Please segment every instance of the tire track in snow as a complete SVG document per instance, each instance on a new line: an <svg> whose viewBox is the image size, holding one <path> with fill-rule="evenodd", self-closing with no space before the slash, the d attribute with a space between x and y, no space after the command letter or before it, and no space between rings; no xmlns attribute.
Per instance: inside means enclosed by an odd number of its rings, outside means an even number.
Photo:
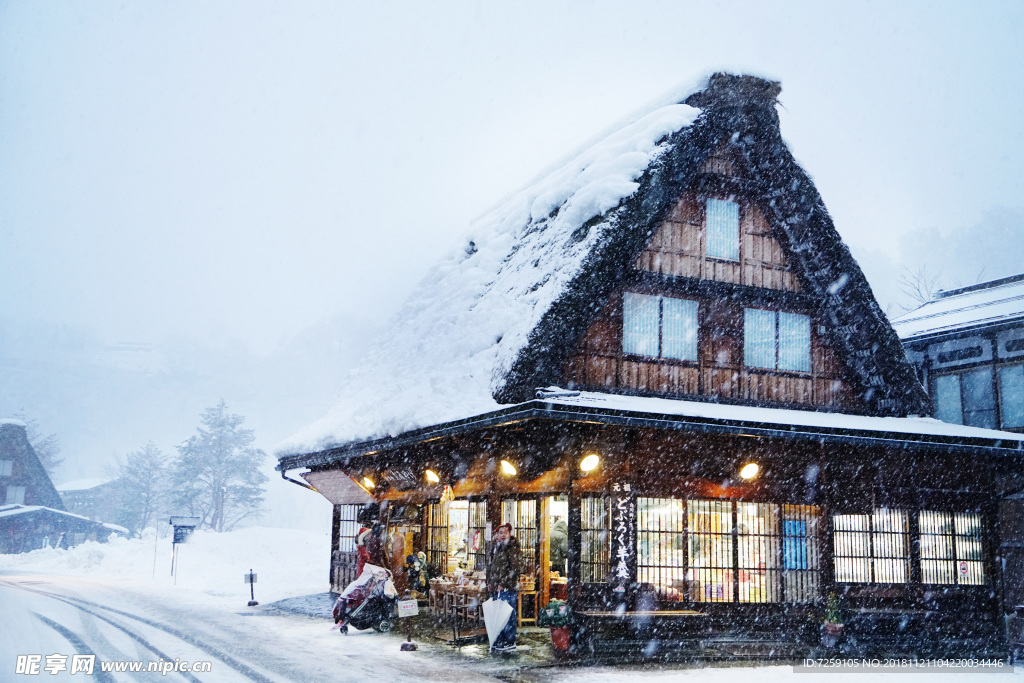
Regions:
<svg viewBox="0 0 1024 683"><path fill-rule="evenodd" d="M94 651L85 644L76 634L60 624L40 614L33 612L32 614L67 640L76 650L78 654L91 655L96 659L94 673L98 680L108 683L115 683L113 678L106 672L101 669L99 663L99 658Z"/></svg>
<svg viewBox="0 0 1024 683"><path fill-rule="evenodd" d="M146 618L103 605L80 599L51 593L5 581L0 581L5 586L28 592L35 593L67 604L115 626L135 638L124 628L81 606L86 605L108 611L140 622L167 633L214 657L249 679L261 683L275 683L272 679L267 678L233 657L210 646L184 632ZM77 636L59 624L37 614L36 615L67 639L69 633L77 642L71 643L77 647L78 643L89 651L84 654L93 654ZM161 654L165 661L174 659ZM147 644L155 653L158 651ZM187 676L194 681L199 681L193 677ZM145 644L140 637L136 639ZM184 672L176 672L184 676Z"/></svg>

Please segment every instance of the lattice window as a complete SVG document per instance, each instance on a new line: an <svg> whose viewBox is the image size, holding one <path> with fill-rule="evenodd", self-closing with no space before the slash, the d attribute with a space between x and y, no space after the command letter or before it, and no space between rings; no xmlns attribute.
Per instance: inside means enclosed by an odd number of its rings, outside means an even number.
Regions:
<svg viewBox="0 0 1024 683"><path fill-rule="evenodd" d="M446 573L448 569L448 539L449 535L448 506L443 503L432 503L427 506L427 557L428 563L434 572L438 574Z"/></svg>
<svg viewBox="0 0 1024 683"><path fill-rule="evenodd" d="M652 585L662 600L685 600L687 574L685 538L686 524L686 501L664 498L638 498L637 503L637 573L639 582Z"/></svg>
<svg viewBox="0 0 1024 683"><path fill-rule="evenodd" d="M469 567L477 570L484 570L486 566L487 543L486 538L487 508L486 501L470 501L468 505L468 523L469 531L467 540Z"/></svg>
<svg viewBox="0 0 1024 683"><path fill-rule="evenodd" d="M935 584L985 585L981 515L973 512L956 513L932 511L919 511L921 583Z"/></svg>
<svg viewBox="0 0 1024 683"><path fill-rule="evenodd" d="M511 523L513 527L513 534L519 542L523 560L522 574L535 577L537 570L537 548L539 536L538 523L538 510L539 500L502 500L502 523Z"/></svg>
<svg viewBox="0 0 1024 683"><path fill-rule="evenodd" d="M710 198L706 202L706 213L707 237L706 256L732 260L739 260L739 205L735 202Z"/></svg>
<svg viewBox="0 0 1024 683"><path fill-rule="evenodd" d="M817 597L819 585L818 507L714 500L683 500L664 498L638 498L637 503L637 570L639 582L651 584L662 600L688 600L696 602L754 602L807 601Z"/></svg>
<svg viewBox="0 0 1024 683"><path fill-rule="evenodd" d="M834 561L836 581L870 583L907 583L909 579L909 526L907 512L900 510L881 508L868 515L835 515L833 519Z"/></svg>
<svg viewBox="0 0 1024 683"><path fill-rule="evenodd" d="M586 497L581 499L581 542L580 575L581 581L585 583L606 582L610 569L611 543L611 500L603 497Z"/></svg>
<svg viewBox="0 0 1024 683"><path fill-rule="evenodd" d="M820 567L819 534L819 512L817 507L806 505L783 505L782 510L784 595L788 602L801 602L813 600L819 595Z"/></svg>
<svg viewBox="0 0 1024 683"><path fill-rule="evenodd" d="M360 526L357 520L357 513L362 506L358 505L342 504L338 506L339 510L339 545L338 550L341 552L356 552L356 539Z"/></svg>
<svg viewBox="0 0 1024 683"><path fill-rule="evenodd" d="M737 580L740 602L777 602L781 600L780 574L781 570L778 560L781 553L781 539L779 533L779 511L776 505L757 503L737 502L736 506Z"/></svg>

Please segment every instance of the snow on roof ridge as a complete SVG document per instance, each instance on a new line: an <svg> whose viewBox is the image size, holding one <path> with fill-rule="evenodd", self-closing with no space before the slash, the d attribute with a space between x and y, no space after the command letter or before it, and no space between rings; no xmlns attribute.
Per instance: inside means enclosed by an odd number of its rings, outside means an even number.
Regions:
<svg viewBox="0 0 1024 683"><path fill-rule="evenodd" d="M312 451L348 441L398 433L427 424L444 421L455 414L493 409L492 380L511 364L533 328L579 270L586 256L615 220L612 210L639 188L638 179L666 149L665 137L692 124L700 112L689 105L675 103L657 109L612 133L472 223L463 241L429 271L360 365L349 376L337 403L326 415L278 445L279 456ZM580 237L579 228L598 215L604 218L601 224Z"/></svg>
<svg viewBox="0 0 1024 683"><path fill-rule="evenodd" d="M27 424L22 420L14 418L0 418L0 426L11 425L21 427L27 429Z"/></svg>
<svg viewBox="0 0 1024 683"><path fill-rule="evenodd" d="M114 480L110 477L94 477L92 478L84 478L67 481L55 486L56 490L59 492L78 491L91 489L108 483Z"/></svg>

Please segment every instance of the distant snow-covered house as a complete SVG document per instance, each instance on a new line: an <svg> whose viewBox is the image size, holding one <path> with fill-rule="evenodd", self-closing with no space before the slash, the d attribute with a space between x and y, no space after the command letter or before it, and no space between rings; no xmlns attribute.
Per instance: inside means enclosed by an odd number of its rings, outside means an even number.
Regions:
<svg viewBox="0 0 1024 683"><path fill-rule="evenodd" d="M87 540L105 540L112 532L124 532L122 528L95 522L79 515L69 513L28 439L25 424L20 420L0 420L0 489L4 494L4 504L0 506L0 553L19 553L46 547L68 547Z"/></svg>
<svg viewBox="0 0 1024 683"><path fill-rule="evenodd" d="M536 588L535 602L566 596L582 620L576 636L581 643L604 637L639 643L649 653L737 641L780 657L805 653L815 638L822 600L831 592L840 595L857 643L922 651L999 652L1005 647L1003 581L999 560L999 504L1019 487L1023 435L932 420L929 398L806 172L796 163L782 139L775 107L780 84L751 76L716 74L681 102L658 109L597 144L473 225L468 239L430 272L377 347L347 382L337 407L280 446L278 468L285 479L294 470L335 505L331 581L338 590L353 576L355 512L358 505L377 502L396 539L396 568L410 551L423 551L440 574L481 567L491 527L511 522L527 557L522 586ZM565 563L552 567L551 529L566 520L569 540Z"/></svg>
<svg viewBox="0 0 1024 683"><path fill-rule="evenodd" d="M73 513L87 517L92 520L113 519L116 515L116 509L120 502L120 498L117 494L117 482L109 477L93 477L64 482L56 486L68 510Z"/></svg>
<svg viewBox="0 0 1024 683"><path fill-rule="evenodd" d="M935 417L946 422L1024 432L1024 273L956 289L938 292L931 300L911 311L894 319L893 324L933 401Z"/></svg>

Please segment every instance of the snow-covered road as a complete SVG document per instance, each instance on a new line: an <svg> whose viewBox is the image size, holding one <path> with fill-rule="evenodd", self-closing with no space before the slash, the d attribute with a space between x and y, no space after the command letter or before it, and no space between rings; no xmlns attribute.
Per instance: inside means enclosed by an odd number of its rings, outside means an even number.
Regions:
<svg viewBox="0 0 1024 683"><path fill-rule="evenodd" d="M93 678L100 681L166 680L173 681L372 681L376 680L449 681L494 680L418 653L399 653L395 639L376 636L373 632L354 632L346 638L329 629L330 622L299 616L205 609L190 598L179 604L134 592L115 582L70 577L0 573L0 602L3 606L0 635L0 680L32 680L33 675L15 676L18 655L41 655L39 675L49 680L89 680L83 673L70 674L71 659L64 663L67 668L52 675L44 670L47 655L96 654ZM161 661L210 662L210 673L152 673L102 672L100 662L157 662Z"/></svg>

